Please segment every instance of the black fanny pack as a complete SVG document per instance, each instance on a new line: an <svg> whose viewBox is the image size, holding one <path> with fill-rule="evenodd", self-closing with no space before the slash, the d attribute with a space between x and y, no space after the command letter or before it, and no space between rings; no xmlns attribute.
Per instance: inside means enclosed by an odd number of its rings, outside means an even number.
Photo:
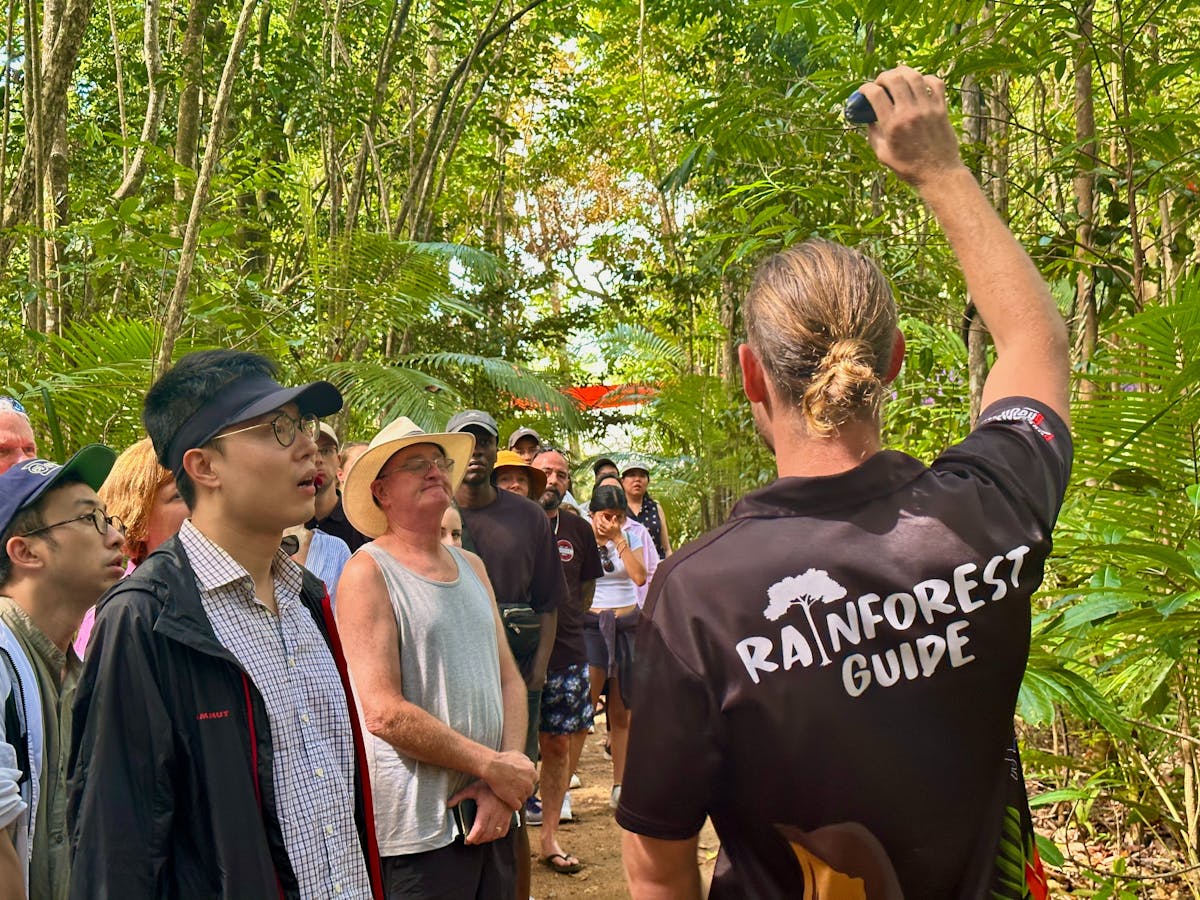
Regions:
<svg viewBox="0 0 1200 900"><path fill-rule="evenodd" d="M534 655L540 640L541 625L540 614L527 604L511 604L499 603L498 607L510 648L515 658L519 661Z"/></svg>

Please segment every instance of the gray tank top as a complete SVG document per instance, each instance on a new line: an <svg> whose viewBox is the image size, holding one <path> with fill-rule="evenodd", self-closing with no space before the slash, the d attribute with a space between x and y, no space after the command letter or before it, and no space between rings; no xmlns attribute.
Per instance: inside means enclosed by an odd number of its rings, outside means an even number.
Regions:
<svg viewBox="0 0 1200 900"><path fill-rule="evenodd" d="M436 582L411 572L384 550L368 542L356 552L369 554L381 571L390 597L398 632L403 696L473 741L498 750L502 744L503 706L493 605L487 591L461 552L451 547L459 573L455 582ZM454 840L452 818L445 801L472 781L471 776L404 756L391 745L364 730L379 847L382 856L416 853L444 847Z"/></svg>

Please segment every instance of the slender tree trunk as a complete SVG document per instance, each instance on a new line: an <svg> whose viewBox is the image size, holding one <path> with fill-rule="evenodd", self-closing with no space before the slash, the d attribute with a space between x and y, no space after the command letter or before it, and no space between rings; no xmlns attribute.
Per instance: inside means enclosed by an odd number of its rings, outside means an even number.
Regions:
<svg viewBox="0 0 1200 900"><path fill-rule="evenodd" d="M393 5L389 26L380 55L370 109L365 123L347 200L346 219L347 230L352 230L355 226L362 198L366 177L367 164L382 109L386 101L396 49L406 26L413 0L397 0Z"/></svg>
<svg viewBox="0 0 1200 900"><path fill-rule="evenodd" d="M450 115L481 52L497 39L505 35L522 18L547 0L529 0L507 19L492 27L499 15L501 4L494 5L472 48L443 82L438 98L431 111L429 132L417 164L412 168L409 184L400 211L392 225L392 236L398 238L405 228L413 229L422 218L417 214L437 198L432 195L437 167L450 161L441 155L446 141L453 132L453 124L444 120Z"/></svg>
<svg viewBox="0 0 1200 900"><path fill-rule="evenodd" d="M174 158L177 166L194 171L197 163L201 105L200 101L204 71L204 34L206 25L215 0L196 0L189 10L184 37L179 54L183 84L178 103ZM181 172L174 178L174 196L178 211L175 230L178 235L183 223L182 211L194 188L193 180Z"/></svg>
<svg viewBox="0 0 1200 900"><path fill-rule="evenodd" d="M111 36L113 43L113 52L119 120L122 142L121 152L122 156L123 170L128 171L129 165L128 130L123 71L123 60L113 0L108 0L107 9Z"/></svg>
<svg viewBox="0 0 1200 900"><path fill-rule="evenodd" d="M964 125L970 147L967 155L968 163L985 189L990 193L990 188L982 170L987 148L988 131L982 87L973 75L963 79L962 97L963 101ZM981 411L983 387L988 373L987 350L989 335L968 295L965 317L967 322L966 339L968 354L968 389L970 422L973 426Z"/></svg>
<svg viewBox="0 0 1200 900"><path fill-rule="evenodd" d="M201 215L208 198L208 191L219 152L241 54L251 28L257 0L245 0L234 33L219 85L213 109L205 151L196 182L180 255L180 264L166 314L162 342L156 364L156 374L161 374L169 367L175 343L179 334L185 313L188 288L197 253Z"/></svg>
<svg viewBox="0 0 1200 900"><path fill-rule="evenodd" d="M36 40L28 42L27 53L25 110L27 139L17 173L4 198L4 209L0 225L0 271L5 269L17 237L12 230L17 225L28 223L36 205L40 202L56 123L65 120L68 90L91 12L91 0L65 0L44 32L44 42ZM38 22L36 2L27 0L26 35L43 34Z"/></svg>
<svg viewBox="0 0 1200 900"><path fill-rule="evenodd" d="M1079 161L1073 183L1078 219L1074 243L1074 254L1077 266L1075 307L1076 351L1083 368L1087 372L1096 349L1098 337L1098 322L1092 248L1095 208L1095 180L1094 169L1098 161L1093 94L1092 40L1095 0L1081 0L1076 9L1077 26L1080 37L1077 43L1074 88L1075 135ZM1080 381L1080 395L1087 398L1095 392L1095 384L1089 378Z"/></svg>
<svg viewBox="0 0 1200 900"><path fill-rule="evenodd" d="M160 42L160 0L145 0L143 28L143 54L147 71L147 107L138 145L124 172L122 182L113 194L114 200L119 202L139 191L146 172L148 149L155 144L165 105L162 54ZM181 110L183 104L181 95Z"/></svg>
<svg viewBox="0 0 1200 900"><path fill-rule="evenodd" d="M1138 178L1137 171L1137 152L1132 131L1128 125L1122 129L1122 140L1124 152L1125 200L1128 207L1128 225L1132 255L1132 289L1135 312L1140 312L1144 307L1146 296L1145 269L1145 249L1142 243L1142 232L1140 212L1137 205ZM1131 81L1134 76L1131 60L1132 48L1126 42L1118 50L1120 102L1123 118L1126 123L1131 122ZM1122 0L1114 2L1114 13L1118 20L1119 34L1125 34Z"/></svg>

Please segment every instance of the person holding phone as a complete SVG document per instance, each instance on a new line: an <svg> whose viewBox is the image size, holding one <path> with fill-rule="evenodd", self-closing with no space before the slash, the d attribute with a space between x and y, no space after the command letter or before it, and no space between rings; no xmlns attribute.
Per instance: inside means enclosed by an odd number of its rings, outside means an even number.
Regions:
<svg viewBox="0 0 1200 900"><path fill-rule="evenodd" d="M359 549L342 571L337 618L368 737L367 751L385 893L388 898L512 898L516 888L513 817L533 790L536 771L525 753L526 697L524 681L508 646L488 576L479 557L441 540L443 516L472 456L475 441L470 433L427 434L404 417L381 429L349 474L342 499L350 524L373 540Z"/></svg>

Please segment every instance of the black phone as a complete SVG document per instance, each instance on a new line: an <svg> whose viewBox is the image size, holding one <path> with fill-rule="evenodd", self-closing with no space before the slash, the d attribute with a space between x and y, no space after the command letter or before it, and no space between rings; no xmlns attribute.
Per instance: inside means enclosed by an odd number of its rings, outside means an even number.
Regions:
<svg viewBox="0 0 1200 900"><path fill-rule="evenodd" d="M477 802L472 798L464 798L455 806L450 808L454 821L456 832L455 840L462 842L469 835L474 824L478 810Z"/></svg>
<svg viewBox="0 0 1200 900"><path fill-rule="evenodd" d="M456 834L455 841L463 842L472 830L478 811L478 804L474 798L465 798L455 806L450 808L453 817ZM520 827L520 820L517 812L513 812L509 830Z"/></svg>
<svg viewBox="0 0 1200 900"><path fill-rule="evenodd" d="M844 115L847 122L851 124L870 124L877 121L876 112L865 96L860 91L856 91L850 95L845 105ZM891 97L890 91L883 89L889 98Z"/></svg>

